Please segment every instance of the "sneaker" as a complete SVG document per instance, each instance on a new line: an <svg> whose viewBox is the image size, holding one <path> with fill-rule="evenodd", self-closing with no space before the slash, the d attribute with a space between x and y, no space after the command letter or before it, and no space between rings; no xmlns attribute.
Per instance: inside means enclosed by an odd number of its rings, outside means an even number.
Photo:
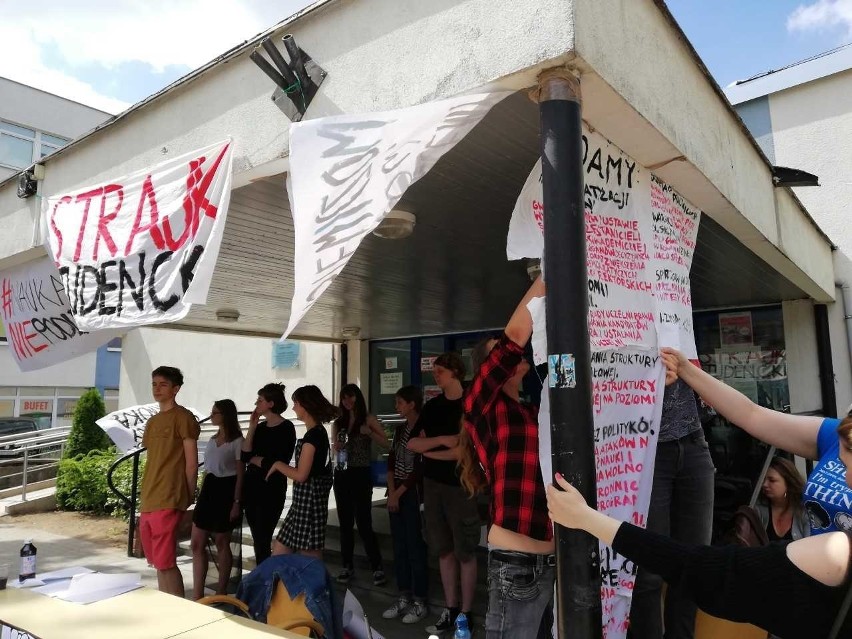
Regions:
<svg viewBox="0 0 852 639"><path fill-rule="evenodd" d="M429 634L442 634L442 633L454 630L455 617L459 613L451 611L449 608L444 608L439 618L435 624L426 628L426 632Z"/></svg>
<svg viewBox="0 0 852 639"><path fill-rule="evenodd" d="M385 574L383 570L380 569L373 572L373 582L374 586L382 586L387 583L387 579Z"/></svg>
<svg viewBox="0 0 852 639"><path fill-rule="evenodd" d="M389 608L383 612L382 617L385 619L394 619L405 614L405 618L408 618L407 612L412 603L409 599L404 598L400 598Z"/></svg>
<svg viewBox="0 0 852 639"><path fill-rule="evenodd" d="M415 601L411 606L403 618L401 623L408 624L412 624L417 623L423 619L424 619L428 612L427 607L424 602L419 601Z"/></svg>
<svg viewBox="0 0 852 639"><path fill-rule="evenodd" d="M349 582L353 575L353 571L348 568L343 568L343 570L337 575L336 580L339 583L344 583L344 584Z"/></svg>

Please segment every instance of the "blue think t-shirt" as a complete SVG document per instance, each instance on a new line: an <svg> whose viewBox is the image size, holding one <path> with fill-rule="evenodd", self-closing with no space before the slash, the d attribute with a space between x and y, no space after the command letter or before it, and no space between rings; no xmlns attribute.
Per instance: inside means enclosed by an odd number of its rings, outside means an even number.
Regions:
<svg viewBox="0 0 852 639"><path fill-rule="evenodd" d="M840 423L838 419L827 418L822 421L818 435L818 447L819 461L806 483L803 501L809 519L812 535L835 531L852 531L852 490L846 484L846 469L839 457L839 439L836 431Z"/></svg>

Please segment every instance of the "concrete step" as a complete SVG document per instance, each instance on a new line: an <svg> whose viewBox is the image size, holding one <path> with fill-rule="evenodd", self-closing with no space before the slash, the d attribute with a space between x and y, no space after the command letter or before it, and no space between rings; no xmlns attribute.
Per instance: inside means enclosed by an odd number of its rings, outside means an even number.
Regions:
<svg viewBox="0 0 852 639"><path fill-rule="evenodd" d="M26 500L23 500L19 494L0 499L0 516L7 515L18 515L51 511L56 509L55 486L33 491L28 488Z"/></svg>

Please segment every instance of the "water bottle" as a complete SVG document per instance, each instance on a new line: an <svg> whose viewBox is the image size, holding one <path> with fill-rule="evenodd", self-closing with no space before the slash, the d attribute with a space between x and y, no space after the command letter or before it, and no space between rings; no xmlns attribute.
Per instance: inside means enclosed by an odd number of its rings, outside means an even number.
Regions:
<svg viewBox="0 0 852 639"><path fill-rule="evenodd" d="M338 433L338 450L336 456L336 465L335 469L338 471L344 471L348 469L348 451L346 447L348 440L348 434L346 430L342 429Z"/></svg>
<svg viewBox="0 0 852 639"><path fill-rule="evenodd" d="M471 639L471 633L468 624L468 619L464 613L461 613L456 617L454 639Z"/></svg>
<svg viewBox="0 0 852 639"><path fill-rule="evenodd" d="M26 539L20 551L21 562L20 567L19 581L22 582L30 578L34 578L36 573L36 559L37 549L32 543L32 539Z"/></svg>

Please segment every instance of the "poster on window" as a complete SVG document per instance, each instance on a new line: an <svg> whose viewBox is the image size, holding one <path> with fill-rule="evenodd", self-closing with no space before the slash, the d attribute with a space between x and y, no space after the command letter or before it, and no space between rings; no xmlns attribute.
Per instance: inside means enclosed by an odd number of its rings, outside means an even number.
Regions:
<svg viewBox="0 0 852 639"><path fill-rule="evenodd" d="M742 311L744 312L726 313L719 313L719 319L720 341L723 348L730 347L751 346L753 343L753 335L752 316L750 311Z"/></svg>
<svg viewBox="0 0 852 639"><path fill-rule="evenodd" d="M97 349L124 331L100 331L88 333L78 327L66 294L65 288L59 272L49 257L42 257L0 272L0 316L10 351L19 369L23 372L38 370L79 356Z"/></svg>
<svg viewBox="0 0 852 639"><path fill-rule="evenodd" d="M71 192L55 194L43 200L42 221L48 252L55 262L77 326L84 331L131 327L177 321L186 316L192 304L205 304L221 241L231 192L232 142L227 140L163 162L151 168L111 179Z"/></svg>

